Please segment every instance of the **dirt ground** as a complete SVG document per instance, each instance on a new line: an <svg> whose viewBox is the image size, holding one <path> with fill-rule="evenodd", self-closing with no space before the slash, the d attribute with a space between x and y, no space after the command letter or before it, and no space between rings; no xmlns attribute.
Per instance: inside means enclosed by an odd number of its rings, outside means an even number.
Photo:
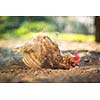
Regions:
<svg viewBox="0 0 100 100"><path fill-rule="evenodd" d="M100 43L90 42L76 42L60 41L62 40L57 41L59 47L63 53L72 52L70 53L78 52L78 53L80 57L80 62L79 66L76 66L76 67L69 70L55 69L39 69L27 68L21 60L23 55L21 53L17 53L12 50L12 49L18 45L22 44L26 41L18 40L0 40L0 82L40 82L44 83L47 82L53 83L51 82L63 82L67 83L66 82L70 83L75 82L100 82Z"/></svg>

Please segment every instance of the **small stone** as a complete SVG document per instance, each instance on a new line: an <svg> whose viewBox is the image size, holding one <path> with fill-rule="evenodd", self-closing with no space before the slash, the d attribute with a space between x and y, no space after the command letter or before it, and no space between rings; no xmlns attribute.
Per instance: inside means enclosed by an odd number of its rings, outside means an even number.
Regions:
<svg viewBox="0 0 100 100"><path fill-rule="evenodd" d="M89 62L90 60L86 58L87 59L84 59L85 62Z"/></svg>

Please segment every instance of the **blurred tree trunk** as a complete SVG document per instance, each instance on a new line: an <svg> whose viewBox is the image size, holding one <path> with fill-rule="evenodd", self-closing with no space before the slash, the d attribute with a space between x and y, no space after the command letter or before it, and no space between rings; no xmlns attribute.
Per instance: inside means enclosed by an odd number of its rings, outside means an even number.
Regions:
<svg viewBox="0 0 100 100"><path fill-rule="evenodd" d="M95 39L96 37L95 41L97 42L100 42L100 16L95 16L95 31L96 29L95 34Z"/></svg>

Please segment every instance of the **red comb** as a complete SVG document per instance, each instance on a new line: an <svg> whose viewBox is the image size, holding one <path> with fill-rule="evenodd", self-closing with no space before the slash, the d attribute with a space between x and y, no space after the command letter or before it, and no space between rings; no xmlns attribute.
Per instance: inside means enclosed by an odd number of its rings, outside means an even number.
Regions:
<svg viewBox="0 0 100 100"><path fill-rule="evenodd" d="M76 60L80 59L79 58L78 52L77 54L75 51L74 55Z"/></svg>
<svg viewBox="0 0 100 100"><path fill-rule="evenodd" d="M74 66L78 64L79 62L79 58L80 58L78 54L78 53L75 52L74 55L75 57L71 59L72 66Z"/></svg>

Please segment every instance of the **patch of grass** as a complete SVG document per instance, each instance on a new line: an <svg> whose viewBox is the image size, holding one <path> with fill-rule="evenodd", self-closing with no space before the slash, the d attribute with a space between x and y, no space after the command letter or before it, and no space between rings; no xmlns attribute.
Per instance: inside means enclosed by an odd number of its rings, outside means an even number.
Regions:
<svg viewBox="0 0 100 100"><path fill-rule="evenodd" d="M59 33L58 35L54 33L57 33L55 32L50 32L52 33L48 32L46 33L44 34L46 34L52 38L52 39L59 40L72 41L81 41L79 42L83 41L81 42L90 41L94 41L95 40L95 36L93 35L88 35L76 33ZM24 34L18 35L13 33L11 34L12 33L7 33L3 35L4 40L5 39L16 38L24 39L28 39L33 38L31 37L35 34L39 34L40 33L30 32L26 34Z"/></svg>
<svg viewBox="0 0 100 100"><path fill-rule="evenodd" d="M54 33L46 33L47 35L54 39L59 40L72 41L84 41L82 42L89 41L94 41L95 40L95 36L93 35L87 35L75 33L76 34L70 33L64 33L60 34L62 33L58 34L58 36ZM35 34L39 34L37 33L35 33L31 32L27 34L22 36L21 38L25 39L30 38Z"/></svg>
<svg viewBox="0 0 100 100"><path fill-rule="evenodd" d="M60 34L58 38L63 40L74 41L94 41L95 40L95 36L94 35L90 35L80 34L76 34L78 33L72 34L73 33L67 34L69 33L66 34L62 33L64 34Z"/></svg>

